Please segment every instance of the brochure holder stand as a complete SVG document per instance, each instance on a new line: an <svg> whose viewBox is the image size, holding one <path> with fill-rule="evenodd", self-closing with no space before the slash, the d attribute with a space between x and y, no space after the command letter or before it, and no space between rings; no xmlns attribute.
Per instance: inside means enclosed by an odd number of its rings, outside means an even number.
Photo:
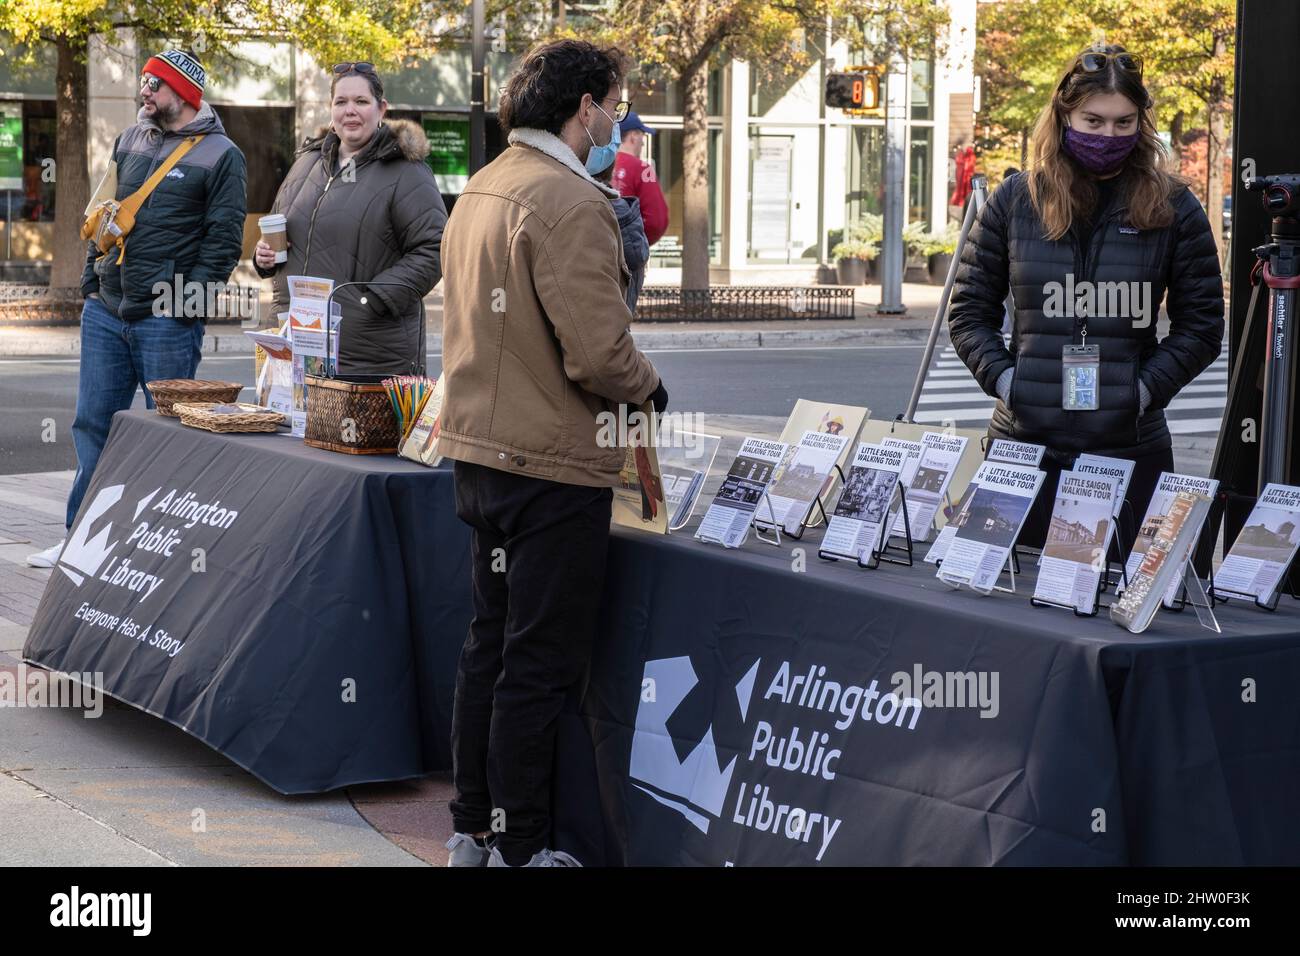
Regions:
<svg viewBox="0 0 1300 956"><path fill-rule="evenodd" d="M1103 591L1116 587L1122 582L1124 588L1128 588L1128 581L1126 561L1120 550L1119 540L1129 540L1136 537L1136 519L1130 502L1125 498L1122 502L1116 518L1116 531L1112 538L1112 549L1121 571L1121 576L1117 579L1110 577L1109 566L1110 562L1108 557L1107 572L1103 580Z"/></svg>
<svg viewBox="0 0 1300 956"><path fill-rule="evenodd" d="M970 579L954 579L938 574L939 579L954 589L958 589L964 584L978 593L987 595L995 591L1012 594L1016 593L1015 576L1019 569L1015 556L1014 547L1008 550L1007 560L1003 568L999 573L999 580L1003 572L1010 574L1010 587L995 583L987 592L970 586Z"/></svg>
<svg viewBox="0 0 1300 956"><path fill-rule="evenodd" d="M856 562L859 567L870 570L876 570L882 561L889 563L907 566L913 566L913 544L910 532L905 487L900 483L896 487L900 499L905 531L905 545L900 547L889 544L891 521L882 522L880 537L875 546L868 550L869 556L865 562L860 555ZM832 553L819 549L817 557L829 561L849 560L851 556ZM889 555L891 551L902 553L905 557L896 557Z"/></svg>
<svg viewBox="0 0 1300 956"><path fill-rule="evenodd" d="M1281 586L1275 589L1270 600L1266 602L1261 602L1258 596L1220 587L1214 584L1211 577L1211 585L1209 596L1211 601L1217 603L1226 603L1233 598L1251 601L1255 607L1270 612L1276 612L1285 588L1285 593L1290 595L1293 600L1300 600L1300 596L1295 593L1290 584L1291 567L1294 561L1286 567L1280 582Z"/></svg>
<svg viewBox="0 0 1300 956"><path fill-rule="evenodd" d="M1193 562L1196 554L1206 547L1212 547L1212 543L1207 544L1206 537L1210 530L1212 524L1208 517L1201 527L1196 544L1189 553L1187 564L1181 585L1172 603L1166 610L1181 612L1189 603L1197 608L1198 617L1201 617L1200 608L1195 599L1198 595L1204 602L1204 607L1211 609L1215 606L1213 566L1204 585L1196 574ZM1188 574L1195 582L1194 587L1188 584Z"/></svg>
<svg viewBox="0 0 1300 956"><path fill-rule="evenodd" d="M767 490L765 489L752 517L750 525L753 529L757 540L780 548L781 540L781 534L780 527L776 520L774 510ZM766 537L762 529L757 522L758 509L765 501L767 505L768 513L771 520L771 529L775 538Z"/></svg>
<svg viewBox="0 0 1300 956"><path fill-rule="evenodd" d="M902 535L905 543L902 547L890 544L891 536L889 525L880 525L880 549L872 548L870 558L864 563L858 557L858 566L874 572L879 567L881 561L890 564L901 564L905 567L910 567L913 554L911 547L911 519L907 512L907 489L900 483L898 487L898 502L902 507ZM896 551L907 556L901 558L893 557L888 551Z"/></svg>
<svg viewBox="0 0 1300 956"><path fill-rule="evenodd" d="M1014 545L1009 549L1008 557L1005 568L1010 577L1010 586L1006 587L995 583L991 590L999 591L1012 594L1016 593L1015 576L1020 570L1015 548ZM999 578L1002 576L1000 571Z"/></svg>
<svg viewBox="0 0 1300 956"><path fill-rule="evenodd" d="M670 533L681 530L688 524L693 516L694 508L694 501L692 506L678 523L669 525L667 530Z"/></svg>
<svg viewBox="0 0 1300 956"><path fill-rule="evenodd" d="M1182 587L1176 607L1168 610L1181 611L1188 603L1194 608L1199 622L1202 626L1217 633L1222 633L1213 611L1214 603L1207 593L1195 571L1194 553L1189 556L1184 566ZM1213 592L1213 574L1209 579L1211 595Z"/></svg>
<svg viewBox="0 0 1300 956"><path fill-rule="evenodd" d="M1052 607L1070 610L1078 617L1096 617L1100 609L1110 607L1101 603L1101 596L1105 589L1106 581L1111 572L1112 561L1108 550L1107 559L1103 568L1098 577L1093 604L1093 610L1089 612L1082 611L1075 605L1056 602L1031 596L1028 603L1035 607ZM1127 579L1126 572L1121 561L1119 566L1127 586Z"/></svg>
<svg viewBox="0 0 1300 956"><path fill-rule="evenodd" d="M801 540L806 530L811 527L816 527L828 521L827 514L820 494L818 494L799 525L797 534L787 529L786 533L788 537L794 540ZM841 483L846 483L846 478L838 463L834 463L833 467L839 475ZM820 514L820 520L813 522L809 521L813 514L814 506Z"/></svg>

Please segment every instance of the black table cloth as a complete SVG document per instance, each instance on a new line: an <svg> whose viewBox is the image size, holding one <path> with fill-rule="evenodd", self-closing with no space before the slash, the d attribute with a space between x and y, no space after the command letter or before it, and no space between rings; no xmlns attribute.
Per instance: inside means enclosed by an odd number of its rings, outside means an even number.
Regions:
<svg viewBox="0 0 1300 956"><path fill-rule="evenodd" d="M590 864L1300 864L1300 608L1288 597L1274 615L1235 602L1217 609L1222 635L1199 628L1193 612L1159 612L1147 633L1135 637L1108 621L1028 605L1034 577L1028 560L1014 595L949 590L926 564L869 571L817 559L818 530L777 549L750 539L740 551L616 528L591 672L556 727L555 844ZM283 435L215 436L144 411L119 414L61 565L47 588L23 651L27 660L66 672L102 672L107 692L184 728L284 793L316 792L363 781L397 779L449 767L449 728L456 662L470 618L468 532L455 517L451 475L386 456L345 456L315 450ZM928 699L938 679L949 695Z"/></svg>
<svg viewBox="0 0 1300 956"><path fill-rule="evenodd" d="M453 514L451 471L426 468L392 456L351 456L314 449L284 434L218 435L188 427L152 411L119 412L62 558L44 593L24 647L24 658L49 668L76 673L100 672L107 693L183 728L283 793L318 792L356 783L404 778L450 767L449 737L456 662L472 614L468 589L468 531Z"/></svg>
<svg viewBox="0 0 1300 956"><path fill-rule="evenodd" d="M1300 608L1288 597L1275 615L1234 602L1216 609L1223 634L1199 628L1193 611L1159 612L1147 633L1133 636L1107 619L1030 606L1031 560L1023 561L1016 594L949 591L929 564L864 571L844 562L830 566L816 558L818 531L776 549L752 538L737 552L676 536L616 535L602 629L580 715L565 722L557 809L560 844L585 861L636 864L1297 864L1300 858L1300 639ZM925 707L913 723L842 717L849 686L890 692L893 674L920 672L922 686L928 673L997 677L997 707ZM840 750L827 781L803 756L813 735L822 751ZM816 687L819 708L802 691Z"/></svg>

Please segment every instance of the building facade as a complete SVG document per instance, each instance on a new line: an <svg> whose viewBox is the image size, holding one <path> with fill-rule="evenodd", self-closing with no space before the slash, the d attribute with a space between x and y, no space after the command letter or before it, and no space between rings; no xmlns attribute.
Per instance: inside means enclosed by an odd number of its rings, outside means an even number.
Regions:
<svg viewBox="0 0 1300 956"><path fill-rule="evenodd" d="M845 225L881 208L885 119L874 116L850 116L823 105L826 73L866 65L847 41L809 47L809 68L796 75L769 78L746 62L732 61L711 70L708 87L710 256L713 282L804 282L827 278L831 248ZM256 217L268 210L298 143L328 122L329 72L289 40L242 43L237 64L209 63L207 98L248 158L249 186L246 254L256 239ZM975 0L947 0L952 23L944 54L907 63L903 127L907 218L940 229L949 217L954 147L972 137L974 98ZM0 261L48 260L54 210L54 187L40 175L54 156L54 67L52 50L45 50L34 68L16 69L0 56L0 211L4 229ZM443 192L452 203L468 175L469 49L449 50L384 78L391 115L421 122L432 146L430 161ZM634 69L625 94L655 134L647 139L645 158L654 164L670 210L670 228L652 250L652 280L668 281L680 261L683 210L682 105L679 85ZM109 41L97 37L90 50L89 161L92 181L105 169L115 135L135 120L138 72L150 54L125 30ZM508 75L516 55L489 51L489 103ZM489 118L488 156L503 148L502 136ZM5 131L22 149L20 162L4 152Z"/></svg>

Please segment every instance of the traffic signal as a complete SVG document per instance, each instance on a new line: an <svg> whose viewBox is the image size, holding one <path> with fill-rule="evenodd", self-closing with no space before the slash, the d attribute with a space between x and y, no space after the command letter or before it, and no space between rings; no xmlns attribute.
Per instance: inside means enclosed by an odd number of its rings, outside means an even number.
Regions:
<svg viewBox="0 0 1300 956"><path fill-rule="evenodd" d="M825 103L827 107L849 110L873 110L879 108L879 74L874 71L841 72L827 74L825 93Z"/></svg>

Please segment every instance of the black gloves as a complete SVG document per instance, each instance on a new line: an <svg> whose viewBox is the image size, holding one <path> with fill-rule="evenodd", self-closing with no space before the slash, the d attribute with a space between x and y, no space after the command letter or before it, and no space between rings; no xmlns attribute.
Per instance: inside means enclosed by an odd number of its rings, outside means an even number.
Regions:
<svg viewBox="0 0 1300 956"><path fill-rule="evenodd" d="M647 399L651 402L656 413L661 414L664 412L668 403L668 394L661 379L655 389Z"/></svg>

